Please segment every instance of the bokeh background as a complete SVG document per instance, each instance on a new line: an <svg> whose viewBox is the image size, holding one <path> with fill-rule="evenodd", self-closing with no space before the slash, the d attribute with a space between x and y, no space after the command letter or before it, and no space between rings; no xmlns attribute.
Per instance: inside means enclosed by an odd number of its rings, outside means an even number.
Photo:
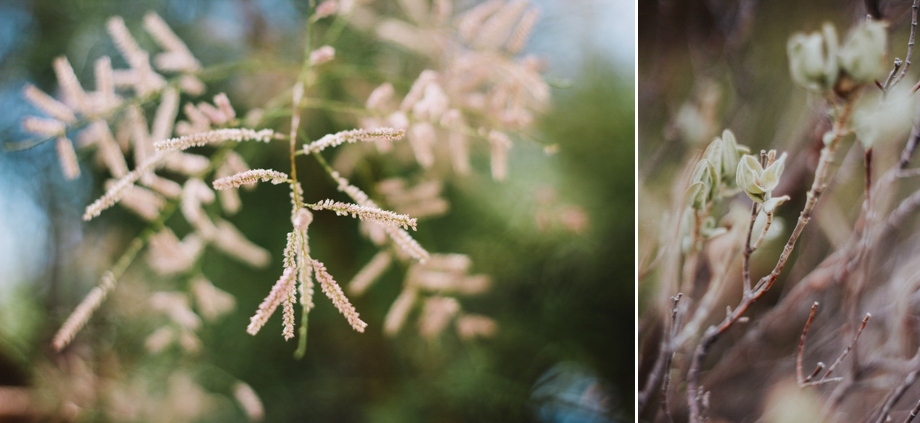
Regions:
<svg viewBox="0 0 920 423"><path fill-rule="evenodd" d="M204 257L202 270L217 286L237 297L237 308L225 318L202 329L202 352L189 356L176 349L152 356L142 343L158 323L122 313L149 292L170 287L170 281L155 280L139 269L80 334L76 345L89 360L82 364L63 360L49 349L50 337L112 259L145 227L135 216L115 208L88 225L80 219L85 205L102 192L85 162L83 177L70 183L62 178L51 143L21 152L0 151L0 385L29 388L69 384L59 392L104 391L103 381L126 373L167 391L173 369L181 368L209 393L196 400L209 410L196 421L245 421L245 414L229 398L227 380L242 380L254 388L265 406L265 421L360 421L393 422L509 421L580 422L632 421L633 417L634 219L634 3L624 0L534 1L544 12L525 51L546 57L546 75L553 86L553 106L539 121L537 135L547 144L558 144L558 154L547 155L538 143L518 142L512 151L509 180L499 183L489 178L487 156L474 154L474 174L447 185L448 214L421 222L416 238L432 252L460 252L473 258L473 272L492 276L491 291L462 301L465 309L497 319L499 330L492 339L462 340L452 331L428 340L410 326L391 339L381 334L382 318L400 290L403 270L391 270L354 304L370 326L364 335L351 331L334 308L322 300L311 314L307 354L301 361L291 358L295 346L268 329L253 338L244 332L250 316L280 272L284 235L289 227L287 193L270 186L242 193L245 209L231 220L252 240L275 254L271 267L253 270L209 250ZM206 97L226 90L241 116L253 103L242 94L262 70L299 66L306 2L279 0L225 1L0 1L0 137L4 142L27 139L20 127L21 118L34 112L20 94L28 81L53 94L56 86L51 61L65 54L81 76L92 75L92 61L105 53L117 57L104 29L105 19L118 14L134 29L148 9L158 12L205 65L245 61L261 63L210 86ZM341 283L348 280L376 252L351 219L319 216L311 230L311 247ZM364 33L347 29L338 48L338 56L368 64L398 52ZM581 225L541 228L534 216L550 193L551 204L582 209ZM240 146L251 167L288 169L285 152ZM347 128L335 115L317 112L304 117L306 130L312 137ZM302 181L319 180L316 195L336 195L312 162L302 170ZM72 376L81 365L90 376L75 382L48 378L65 367ZM78 421L116 420L99 410L80 410ZM408 62L403 83L409 84L425 64ZM347 92L344 79L332 79L324 93ZM457 1L454 10L464 10L476 2ZM266 327L280 327L277 315Z"/></svg>

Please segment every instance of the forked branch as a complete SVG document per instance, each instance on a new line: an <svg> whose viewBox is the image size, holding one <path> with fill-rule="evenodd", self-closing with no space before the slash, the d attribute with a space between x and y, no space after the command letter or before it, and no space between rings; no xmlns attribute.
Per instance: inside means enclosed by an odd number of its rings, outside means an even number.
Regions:
<svg viewBox="0 0 920 423"><path fill-rule="evenodd" d="M802 333L798 347L796 366L797 380L800 387L818 385L830 382L837 382L842 380L842 377L838 377L830 378L830 375L839 364L850 352L858 340L863 330L869 321L871 314L867 313L863 320L853 339L831 366L827 370L819 380L813 380L824 368L824 362L818 362L815 370L808 376L803 376L803 360L804 346L807 334L819 304L816 302L812 305L810 313Z"/></svg>

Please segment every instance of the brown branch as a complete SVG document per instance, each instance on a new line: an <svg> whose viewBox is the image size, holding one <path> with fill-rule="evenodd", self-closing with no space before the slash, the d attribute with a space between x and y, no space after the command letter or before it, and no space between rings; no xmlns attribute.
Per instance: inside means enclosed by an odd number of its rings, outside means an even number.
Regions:
<svg viewBox="0 0 920 423"><path fill-rule="evenodd" d="M812 305L810 313L804 327L798 347L796 365L797 380L800 386L805 386L803 385L821 370L817 370L807 377L806 379L803 374L803 355L805 342L807 333L819 304L816 300ZM823 363L819 362L818 366L823 368Z"/></svg>
<svg viewBox="0 0 920 423"><path fill-rule="evenodd" d="M881 423L885 422L892 408L900 399L913 383L915 383L917 378L920 373L920 368L908 374L904 381L895 389L886 401L882 408L879 416L875 423Z"/></svg>
<svg viewBox="0 0 920 423"><path fill-rule="evenodd" d="M919 0L914 0L912 6L912 12L911 29L908 42L908 47L906 59L903 68L898 76L890 85L886 85L886 90L900 82L905 77L911 62L912 51L914 46L916 29L917 25L918 5Z"/></svg>
<svg viewBox="0 0 920 423"><path fill-rule="evenodd" d="M889 89L895 76L900 68L903 62L898 58L894 58L894 68L890 71L888 76L883 84L876 80L875 83L878 88L884 93Z"/></svg>
<svg viewBox="0 0 920 423"><path fill-rule="evenodd" d="M872 314L867 313L862 322L854 338L851 342L819 380L812 381L824 368L824 362L818 362L815 370L808 376L804 378L803 371L803 359L804 347L806 336L813 319L819 302L814 302L804 328L798 345L796 365L797 380L800 387L804 387L839 381L843 379L841 377L833 378L828 378L833 371L854 347Z"/></svg>
<svg viewBox="0 0 920 423"><path fill-rule="evenodd" d="M754 225L756 221L757 213L757 202L752 202L750 223L747 232L743 253L742 268L743 292L747 295L751 290L750 267L750 257L754 249L751 246L751 239Z"/></svg>
<svg viewBox="0 0 920 423"><path fill-rule="evenodd" d="M671 344L673 344L673 340L677 333L679 324L678 321L678 305L683 293L677 293L679 294L672 298L671 325L670 335L668 337L668 352L664 367L664 378L662 383L661 394L662 399L661 404L661 408L664 412L669 422L674 422L668 404L667 396L670 379L670 369L675 350Z"/></svg>
<svg viewBox="0 0 920 423"><path fill-rule="evenodd" d="M683 295L682 293L678 293L675 297L671 297L672 305L670 315L671 327L666 329L662 335L662 339L659 354L654 366L650 373L642 390L639 394L637 400L638 408L638 412L642 412L648 404L659 382L665 380L662 387L662 393L666 392L669 376L668 374L674 353L673 340L679 326L677 318L678 316L678 304Z"/></svg>
<svg viewBox="0 0 920 423"><path fill-rule="evenodd" d="M867 313L863 319L859 328L856 334L851 342L847 347L830 367L822 377L822 380L825 380L833 371L836 367L847 355L851 351L858 340L867 323L871 317L871 313Z"/></svg>
<svg viewBox="0 0 920 423"><path fill-rule="evenodd" d="M728 315L718 326L711 326L704 334L694 353L688 374L687 381L688 398L691 422L701 422L699 396L700 398L699 374L703 359L711 346L734 322L738 320L748 307L759 299L772 287L786 263L798 239L812 215L817 202L826 187L826 178L839 140L846 132L843 126L852 110L852 102L848 102L842 113L837 114L838 118L833 127L833 138L823 147L813 183L806 196L806 202L795 227L782 252L772 272L761 279L751 292L745 292L741 302L732 314Z"/></svg>
<svg viewBox="0 0 920 423"><path fill-rule="evenodd" d="M909 414L909 415L905 421L905 423L911 423L920 411L920 401L918 401L914 408L913 408Z"/></svg>

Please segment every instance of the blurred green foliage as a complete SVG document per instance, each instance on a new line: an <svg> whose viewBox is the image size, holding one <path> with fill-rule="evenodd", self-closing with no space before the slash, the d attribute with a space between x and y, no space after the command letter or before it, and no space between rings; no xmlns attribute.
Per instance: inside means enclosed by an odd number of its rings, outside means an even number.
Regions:
<svg viewBox="0 0 920 423"><path fill-rule="evenodd" d="M511 150L509 180L501 184L489 178L487 156L473 154L474 175L452 179L445 194L452 207L446 215L420 222L416 238L432 252L461 252L473 258L473 272L492 275L491 291L462 301L465 310L496 318L499 328L495 338L462 340L451 330L430 341L418 335L412 319L395 338L382 335L383 317L400 290L405 269L390 269L364 296L351 299L369 326L364 334L353 332L328 300L320 299L310 316L307 354L300 362L291 358L295 345L280 338L280 316L273 317L259 335L251 338L244 330L251 315L280 273L285 234L290 229L288 195L283 187L264 185L253 191L242 191L243 211L229 220L254 242L274 253L271 267L256 271L209 249L203 258L203 271L214 284L237 297L236 311L201 331L203 351L190 357L174 347L154 356L143 349L143 340L162 321L140 321L106 314L107 305L80 335L91 348L117 353L123 368L159 387L175 368L187 369L207 390L229 395L226 381L236 378L252 385L266 406L266 421L373 421L377 422L534 421L538 405L531 396L536 380L559 362L579 362L608 382L615 415L631 420L633 381L634 143L633 78L599 54L589 54L567 87L554 90L554 107L540 120L535 136L545 144L558 144L558 154L545 155L540 144L524 139ZM19 34L18 47L0 60L0 84L13 85L28 79L51 93L55 83L50 62L65 53L79 71L92 74L92 60L102 54L114 55L102 28L108 15L122 15L131 27L148 10L157 10L206 64L252 59L296 66L300 56L277 58L278 54L299 54L296 47L283 44L300 34L299 21L267 40L252 32L244 37L245 47L222 44L196 28L197 22L225 6L218 2L143 1L130 2L74 0L12 3L33 17L27 31ZM96 275L60 275L72 265L59 253L48 272L50 280L33 281L38 290L18 290L22 307L0 310L0 318L40 322L39 328L23 324L19 335L0 332L0 349L14 365L2 372L22 372L25 380L7 373L8 383L35 383L29 360L55 360L46 345L57 327ZM311 227L312 254L322 260L340 283L346 283L377 250L358 233L357 222L322 212ZM539 230L534 216L536 191L551 186L560 203L582 205L588 219L580 234L552 227ZM399 53L359 33L346 30L341 42L356 48L338 51L358 68L373 66L374 56ZM143 227L137 218L115 209L102 219L83 226L87 239L93 231L119 227L111 249L116 252ZM342 197L316 163L302 159L300 171L308 200ZM288 169L284 150L244 144L238 150L256 167ZM316 138L345 124L326 112L306 114L306 133ZM347 77L330 77L322 89L325 95L360 104L362 99L349 98ZM146 290L183 288L186 280L159 280L136 264L133 275L150 282ZM371 75L371 79L393 79L404 90L424 64L408 61L406 75ZM227 404L216 408L205 421L245 421L244 415ZM384 163L364 163L374 176L394 176ZM257 11L277 2L242 2L233 7ZM79 212L52 220L59 225L78 225ZM46 304L50 314L33 320L34 302ZM234 83L233 79L208 86L214 93ZM13 153L4 153L8 162L19 160ZM232 99L235 105L246 105L246 99ZM303 6L295 2L287 6L298 11ZM72 196L65 186L59 196Z"/></svg>

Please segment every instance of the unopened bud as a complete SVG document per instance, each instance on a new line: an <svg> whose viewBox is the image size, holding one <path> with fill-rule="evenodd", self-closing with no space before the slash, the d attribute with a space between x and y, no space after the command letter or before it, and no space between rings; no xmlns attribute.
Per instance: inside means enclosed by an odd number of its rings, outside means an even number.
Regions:
<svg viewBox="0 0 920 423"><path fill-rule="evenodd" d="M722 135L722 166L721 176L722 180L729 188L733 187L740 155L742 151L737 144L736 139L731 130L725 129Z"/></svg>
<svg viewBox="0 0 920 423"><path fill-rule="evenodd" d="M778 184L783 171L786 157L786 152L781 157L764 169L758 159L750 155L744 155L741 160L738 166L736 177L738 185L750 198L756 202L762 203L770 199L770 193L775 189Z"/></svg>
<svg viewBox="0 0 920 423"><path fill-rule="evenodd" d="M836 82L839 71L837 57L838 42L836 32L833 26L825 23L821 33L816 32L808 35L799 33L792 36L787 45L787 50L789 58L790 73L794 81L805 88L816 91L822 91L832 88Z"/></svg>
<svg viewBox="0 0 920 423"><path fill-rule="evenodd" d="M709 161L703 159L698 162L695 168L690 181L690 185L688 189L688 197L692 207L698 210L705 208L705 204L712 199L713 193L713 185L715 180L714 175L714 169Z"/></svg>
<svg viewBox="0 0 920 423"><path fill-rule="evenodd" d="M873 81L884 72L886 67L885 63L887 35L887 23L878 21L869 21L858 26L850 31L845 42L839 52L840 67L857 83L868 83Z"/></svg>

